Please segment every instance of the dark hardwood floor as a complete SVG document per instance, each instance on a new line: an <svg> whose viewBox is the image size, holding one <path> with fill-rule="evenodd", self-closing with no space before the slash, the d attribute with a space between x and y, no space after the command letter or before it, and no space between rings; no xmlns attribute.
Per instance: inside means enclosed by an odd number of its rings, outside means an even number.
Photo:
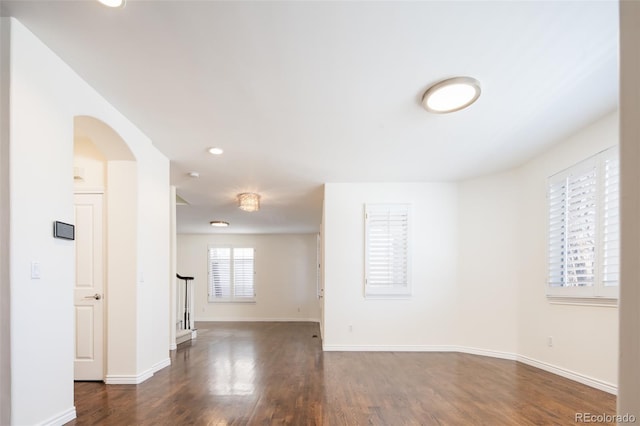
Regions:
<svg viewBox="0 0 640 426"><path fill-rule="evenodd" d="M92 382L75 383L75 401L78 417L68 425L266 425L285 424L298 426L323 425L575 425L576 413L615 414L615 396L588 387L517 362L457 353L342 352L322 353L318 325L313 323L198 323L198 340L180 346L171 356L172 365L158 372L149 380L139 385L108 385Z"/></svg>

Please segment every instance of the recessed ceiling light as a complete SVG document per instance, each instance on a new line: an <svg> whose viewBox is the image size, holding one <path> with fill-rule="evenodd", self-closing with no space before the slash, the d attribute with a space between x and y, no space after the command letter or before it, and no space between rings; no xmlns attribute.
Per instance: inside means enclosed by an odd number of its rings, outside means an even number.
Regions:
<svg viewBox="0 0 640 426"><path fill-rule="evenodd" d="M209 152L210 153L214 155L219 155L223 154L224 150L218 147L213 147L208 150Z"/></svg>
<svg viewBox="0 0 640 426"><path fill-rule="evenodd" d="M434 113L448 113L458 111L467 107L474 103L481 94L480 83L476 79L469 77L455 77L437 83L429 88L425 93L422 99L422 104L427 111Z"/></svg>
<svg viewBox="0 0 640 426"><path fill-rule="evenodd" d="M125 6L125 0L98 0L100 3L106 6L114 8L123 7Z"/></svg>
<svg viewBox="0 0 640 426"><path fill-rule="evenodd" d="M211 221L210 224L213 227L228 227L229 225L229 223L224 221Z"/></svg>

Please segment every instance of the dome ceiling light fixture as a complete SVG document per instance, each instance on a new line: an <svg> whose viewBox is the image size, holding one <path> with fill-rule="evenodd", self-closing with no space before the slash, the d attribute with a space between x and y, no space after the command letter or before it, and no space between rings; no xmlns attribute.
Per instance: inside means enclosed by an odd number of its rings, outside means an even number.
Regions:
<svg viewBox="0 0 640 426"><path fill-rule="evenodd" d="M210 224L213 227L228 227L229 225L229 223L225 221L215 220L217 221L211 221Z"/></svg>
<svg viewBox="0 0 640 426"><path fill-rule="evenodd" d="M113 8L120 8L125 6L125 0L98 0L100 3L106 6Z"/></svg>
<svg viewBox="0 0 640 426"><path fill-rule="evenodd" d="M208 148L208 152L213 155L222 155L224 152L225 151L221 148L217 147L213 147L209 149Z"/></svg>
<svg viewBox="0 0 640 426"><path fill-rule="evenodd" d="M481 90L479 81L471 77L455 77L438 82L431 86L424 94L422 100L422 104L425 109L430 112L439 114L455 112L463 109L474 103L480 96Z"/></svg>
<svg viewBox="0 0 640 426"><path fill-rule="evenodd" d="M259 210L260 206L260 195L256 193L241 193L237 195L239 209L249 212L254 212Z"/></svg>

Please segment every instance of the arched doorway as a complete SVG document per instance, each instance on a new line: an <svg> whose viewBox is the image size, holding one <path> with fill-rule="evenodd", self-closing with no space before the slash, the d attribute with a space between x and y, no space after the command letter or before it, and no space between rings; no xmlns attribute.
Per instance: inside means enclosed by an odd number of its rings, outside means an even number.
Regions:
<svg viewBox="0 0 640 426"><path fill-rule="evenodd" d="M76 235L76 282L74 287L75 345L75 379L108 381L109 371L116 367L121 370L129 364L135 365L136 308L137 176L136 159L124 140L109 126L96 118L88 116L77 116L74 120L74 188Z"/></svg>

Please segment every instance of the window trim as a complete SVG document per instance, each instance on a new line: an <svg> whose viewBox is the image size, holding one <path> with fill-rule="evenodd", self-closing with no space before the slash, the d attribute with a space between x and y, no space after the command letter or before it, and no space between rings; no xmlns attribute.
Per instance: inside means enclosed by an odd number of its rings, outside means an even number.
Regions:
<svg viewBox="0 0 640 426"><path fill-rule="evenodd" d="M406 299L410 298L412 294L411 253L411 205L398 203L369 203L364 205L364 297L367 299ZM374 286L369 284L369 257L370 259L369 244L370 237L369 230L369 215L374 212L383 210L395 210L402 211L406 216L406 226L405 230L406 234L405 248L406 254L406 266L405 270L406 282L404 285Z"/></svg>
<svg viewBox="0 0 640 426"><path fill-rule="evenodd" d="M546 197L547 201L546 210L547 217L546 222L546 267L545 290L548 301L553 304L589 305L594 306L617 306L619 286L619 271L617 285L611 286L605 286L603 273L604 263L604 243L603 236L604 232L605 190L606 183L605 166L607 161L618 158L618 146L613 146L577 163L566 169L547 178L546 187ZM569 176L581 173L590 169L595 169L595 236L594 259L594 275L593 284L588 286L552 286L550 282L551 239L551 216L550 191L553 184L568 178Z"/></svg>
<svg viewBox="0 0 640 426"><path fill-rule="evenodd" d="M256 303L257 294L256 289L256 271L255 267L256 259L256 249L253 247L240 246L222 245L208 245L207 250L207 299L208 303ZM229 249L231 254L229 267L230 269L230 297L216 297L211 294L212 282L210 259L210 249ZM235 262L235 250L239 249L251 249L253 252L252 264L253 262L253 278L252 282L253 292L253 297L240 297L234 296L235 290L235 270L234 266Z"/></svg>

